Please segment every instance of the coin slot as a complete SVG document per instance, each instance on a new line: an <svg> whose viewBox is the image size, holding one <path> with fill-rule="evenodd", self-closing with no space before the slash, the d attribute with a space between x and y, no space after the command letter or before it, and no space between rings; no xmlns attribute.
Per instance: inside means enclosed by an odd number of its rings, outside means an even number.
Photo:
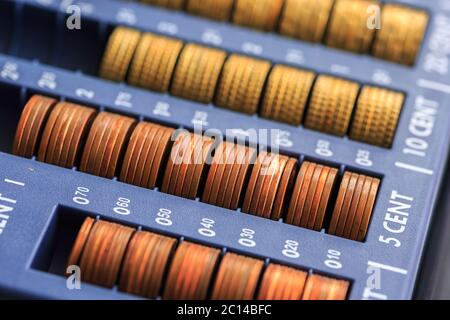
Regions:
<svg viewBox="0 0 450 320"><path fill-rule="evenodd" d="M6 53L9 51L13 35L13 21L12 17L14 17L14 1L2 1L0 4L0 50L1 53Z"/></svg>
<svg viewBox="0 0 450 320"><path fill-rule="evenodd" d="M20 36L15 39L16 42L13 48L13 53L22 58L33 60L35 59L43 63L50 63L52 51L53 51L56 37L57 24L56 13L51 11L25 5L21 17L20 23L16 23L21 26Z"/></svg>

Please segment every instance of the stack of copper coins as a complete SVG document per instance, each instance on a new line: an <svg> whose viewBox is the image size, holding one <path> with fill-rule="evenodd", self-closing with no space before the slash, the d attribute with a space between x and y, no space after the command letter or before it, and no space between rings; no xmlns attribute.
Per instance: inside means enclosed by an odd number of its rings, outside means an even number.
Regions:
<svg viewBox="0 0 450 320"><path fill-rule="evenodd" d="M349 284L347 281L334 279L317 275L310 275L306 282L302 300L345 300L348 292Z"/></svg>
<svg viewBox="0 0 450 320"><path fill-rule="evenodd" d="M98 113L93 109L66 102L60 102L41 96L33 96L25 107L17 129L13 150L18 155L32 157L37 153L37 160L68 168L78 168L84 172L107 178L117 178L121 181L148 189L158 188L163 192L193 200L199 198L206 203L259 216L267 219L280 220L293 225L318 231L323 230L328 211L332 217L328 233L362 242L365 238L378 191L379 179L350 172L345 172L336 201L332 198L339 172L335 168L307 161L303 162L299 171L297 159L275 153L264 151L257 152L255 148L229 142L215 142L212 138L147 122L138 123L132 118L107 112ZM388 143L393 136L387 125L383 133L374 130L373 125L380 116L374 116L368 121L357 120L364 125L355 138L379 137L378 141ZM381 96L390 95L381 89L368 87L359 99L359 107L378 106ZM401 97L392 96L390 107L400 112ZM334 206L333 214L327 210Z"/></svg>
<svg viewBox="0 0 450 320"><path fill-rule="evenodd" d="M124 151L127 142L135 124L135 120L127 117L102 111L96 118L89 133L81 161L80 170L84 172L103 177L110 178L115 177L118 171L119 163Z"/></svg>
<svg viewBox="0 0 450 320"><path fill-rule="evenodd" d="M178 248L173 259L172 264L168 273L167 280L163 296L164 299L190 300L202 300L207 298L208 290L220 254L220 250L187 242L183 242Z"/></svg>
<svg viewBox="0 0 450 320"><path fill-rule="evenodd" d="M144 231L139 231L135 233L130 241L123 263L120 280L120 290L125 292L150 298L156 298L160 296L163 286L163 280L166 273L177 243L175 239Z"/></svg>
<svg viewBox="0 0 450 320"><path fill-rule="evenodd" d="M80 266L82 280L96 285L111 288L117 285L120 291L152 299L160 298L175 300L207 299L222 300L299 300L303 299L314 300L340 300L346 298L350 282L314 274L310 275L303 271L273 263L269 263L266 268L263 260L228 252L222 258L219 249L190 242L178 243L176 239L146 231L133 229L119 224L91 218L86 218L81 226L75 239L67 262L67 266Z"/></svg>
<svg viewBox="0 0 450 320"><path fill-rule="evenodd" d="M118 278L124 255L130 239L135 230L118 224L101 221L94 221L93 219L87 218L82 226L74 245L68 261L68 265L78 265L82 271L82 280L91 283L111 288L117 283Z"/></svg>
<svg viewBox="0 0 450 320"><path fill-rule="evenodd" d="M171 142L173 129L151 123L141 122L136 127L131 136L125 155L122 166L120 177L121 181L138 186L151 189L158 186L162 176L164 164L166 163L171 146Z"/></svg>
<svg viewBox="0 0 450 320"><path fill-rule="evenodd" d="M190 199L194 199L198 196L200 187L206 174L208 157L211 153L213 145L213 140L207 137L182 131L176 138L168 160L162 184L161 191L167 193Z"/></svg>
<svg viewBox="0 0 450 320"><path fill-rule="evenodd" d="M19 123L18 123L12 150L13 154L28 158L33 157L37 152L45 125L46 122L57 101L53 99L38 95L35 95L28 101L23 110Z"/></svg>
<svg viewBox="0 0 450 320"><path fill-rule="evenodd" d="M322 229L325 216L329 202L338 174L337 169L309 162L304 162L301 167L300 171L295 184L288 210L286 222L294 225L319 231Z"/></svg>
<svg viewBox="0 0 450 320"><path fill-rule="evenodd" d="M331 234L350 239L359 241L363 241L366 237L367 232L380 182L379 179L359 174L349 172L345 172L344 176L342 180L328 231Z"/></svg>
<svg viewBox="0 0 450 320"><path fill-rule="evenodd" d="M248 176L250 172L251 166L256 157L256 149L246 147L238 144L223 142L217 148L209 170L202 199L203 202L230 209L234 210L238 209L241 203L242 193L247 184Z"/></svg>
<svg viewBox="0 0 450 320"><path fill-rule="evenodd" d="M287 206L289 196L293 183L297 169L297 162L295 159L273 153L261 152L256 161L252 171L248 186L248 190L245 196L242 211L248 213L271 219L277 220L281 218Z"/></svg>
<svg viewBox="0 0 450 320"><path fill-rule="evenodd" d="M301 300L307 277L307 273L296 269L275 264L270 264L265 271L261 283L258 295L258 300Z"/></svg>

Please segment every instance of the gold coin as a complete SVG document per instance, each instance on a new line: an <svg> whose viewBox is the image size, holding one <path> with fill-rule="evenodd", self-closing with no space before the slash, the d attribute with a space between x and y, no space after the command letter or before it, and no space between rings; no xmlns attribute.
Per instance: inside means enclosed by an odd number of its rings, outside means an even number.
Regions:
<svg viewBox="0 0 450 320"><path fill-rule="evenodd" d="M187 7L187 11L194 14L206 17L217 20L221 20L221 21L230 19L231 13L233 8L234 0L188 0Z"/></svg>
<svg viewBox="0 0 450 320"><path fill-rule="evenodd" d="M324 36L331 12L334 0L286 0L280 20L280 26L279 30L281 34L297 38L305 41L316 42L321 42Z"/></svg>
<svg viewBox="0 0 450 320"><path fill-rule="evenodd" d="M327 45L334 47L359 53L368 53L372 44L376 28L376 27L371 28L367 25L371 22L371 16L370 14L372 6L380 6L379 2L375 0L336 0L331 16L326 39Z"/></svg>
<svg viewBox="0 0 450 320"><path fill-rule="evenodd" d="M206 103L212 102L214 94L222 67L226 58L226 54L224 51L210 48L194 44L187 44L183 50L178 61L171 87L171 91L173 95L188 99Z"/></svg>
<svg viewBox="0 0 450 320"><path fill-rule="evenodd" d="M404 101L404 96L402 93L377 87L365 86L361 91L358 100L354 117L351 125L350 138L356 140L376 145L387 148L391 147Z"/></svg>
<svg viewBox="0 0 450 320"><path fill-rule="evenodd" d="M118 27L115 28L108 41L103 57L100 68L100 77L115 81L124 81L130 65L130 64L141 37L140 31L125 27Z"/></svg>
<svg viewBox="0 0 450 320"><path fill-rule="evenodd" d="M305 71L281 65L276 65L270 73L260 114L263 117L282 122L288 123L294 125L300 125L315 76L314 72Z"/></svg>
<svg viewBox="0 0 450 320"><path fill-rule="evenodd" d="M357 83L337 78L324 75L320 75L317 80L314 86L309 106L307 112L305 122L305 127L314 130L339 136L343 136L347 133L353 109L355 104L359 89L359 85Z"/></svg>
<svg viewBox="0 0 450 320"><path fill-rule="evenodd" d="M266 31L271 31L275 29L277 25L283 4L283 0L236 0L235 9L233 17L233 22L236 24L249 27Z"/></svg>
<svg viewBox="0 0 450 320"><path fill-rule="evenodd" d="M399 5L391 4L387 4L383 6L381 18L381 29L377 30L373 50L373 55L380 58L404 64L410 65L414 64L422 43L428 22L428 14L424 11L418 10Z"/></svg>
<svg viewBox="0 0 450 320"><path fill-rule="evenodd" d="M184 6L185 0L141 0L142 3L144 3L158 6L176 10L181 10Z"/></svg>
<svg viewBox="0 0 450 320"><path fill-rule="evenodd" d="M269 62L239 55L231 55L226 62L218 88L216 99L216 103L218 106L250 114L256 113L267 77L271 66Z"/></svg>
<svg viewBox="0 0 450 320"><path fill-rule="evenodd" d="M178 57L184 44L180 41L147 33L142 36L132 61L128 77L128 82L132 85L143 87L154 91L163 92L167 92L169 88L170 83Z"/></svg>

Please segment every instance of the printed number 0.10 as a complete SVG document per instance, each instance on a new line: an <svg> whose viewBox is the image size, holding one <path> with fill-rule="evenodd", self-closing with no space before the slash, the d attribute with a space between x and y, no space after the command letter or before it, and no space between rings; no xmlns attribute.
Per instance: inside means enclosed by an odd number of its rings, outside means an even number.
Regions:
<svg viewBox="0 0 450 320"><path fill-rule="evenodd" d="M340 269L342 268L342 264L340 260L341 256L341 252L336 250L330 249L330 251L329 249L326 256L327 260L324 262L326 266L332 269Z"/></svg>

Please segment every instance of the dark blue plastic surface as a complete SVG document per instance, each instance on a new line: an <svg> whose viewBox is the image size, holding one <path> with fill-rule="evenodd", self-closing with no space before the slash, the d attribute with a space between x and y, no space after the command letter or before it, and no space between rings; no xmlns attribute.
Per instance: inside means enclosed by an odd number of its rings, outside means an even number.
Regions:
<svg viewBox="0 0 450 320"><path fill-rule="evenodd" d="M1 126L0 181L0 295L48 298L131 298L119 292L84 284L81 290L67 290L63 276L47 272L51 253L59 237L55 235L61 217L76 216L78 221L88 214L226 249L350 280L352 284L350 299L372 298L411 299L429 224L447 158L450 129L450 79L443 63L449 59L450 50L444 51L444 31L450 29L449 1L401 1L428 9L431 16L430 26L417 65L412 68L332 49L186 15L131 3L103 0L82 0L86 22L85 37L66 34L63 1L23 0L14 2L0 2L0 21L4 10L11 10L16 15L0 22L8 26L8 21L16 21L16 32L9 39L0 37L0 68ZM214 128L235 135L250 129L279 129L277 136L269 145L302 161L306 158L335 165L343 171L349 169L382 177L382 183L366 241L361 243L200 203L88 175L9 155L15 127L22 107L29 96L37 92L160 123L192 129L201 124L203 130ZM214 33L222 39L215 45L230 51L257 55L277 63L288 63L320 72L346 77L365 84L376 84L403 91L407 97L392 149L384 149L357 142L229 111L98 79L95 75L103 46L111 29L115 24L130 24L143 30L164 33L192 42L205 42ZM33 10L48 18L45 23L56 27L41 26L34 29L35 37L25 37L20 27ZM202 218L214 219L215 237L205 237L198 232ZM256 247L245 247L239 241L241 232L246 227L255 231ZM290 258L281 253L287 240L299 242L299 258ZM154 218L161 208L170 209L173 224L169 227L158 224ZM118 214L114 209L120 197L131 201L129 216ZM77 187L87 188L89 204L81 205L73 201ZM380 275L380 288L371 290L366 287L374 272ZM337 250L342 268L334 269L326 262ZM81 63L76 49L86 58Z"/></svg>

